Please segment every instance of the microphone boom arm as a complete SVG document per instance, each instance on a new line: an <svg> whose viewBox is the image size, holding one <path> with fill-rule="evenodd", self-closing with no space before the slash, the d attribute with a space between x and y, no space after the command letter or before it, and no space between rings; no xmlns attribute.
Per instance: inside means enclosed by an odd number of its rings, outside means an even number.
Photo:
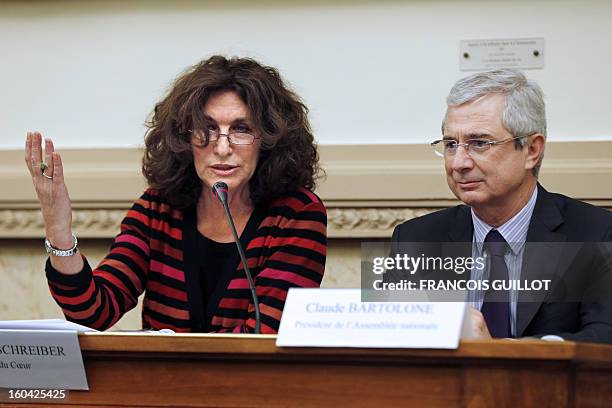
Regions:
<svg viewBox="0 0 612 408"><path fill-rule="evenodd" d="M240 256L249 285L255 311L255 334L260 334L260 310L258 297L256 293L255 284L248 266L245 254L239 239L237 232L227 201L227 197L226 195L228 188L226 184L218 181L213 187L213 192L217 197L221 203L225 211L230 224L230 228Z"/></svg>

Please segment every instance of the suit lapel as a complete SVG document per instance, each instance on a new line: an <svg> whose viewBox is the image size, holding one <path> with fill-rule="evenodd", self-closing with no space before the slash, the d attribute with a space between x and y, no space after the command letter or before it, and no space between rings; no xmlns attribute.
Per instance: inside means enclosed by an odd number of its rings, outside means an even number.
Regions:
<svg viewBox="0 0 612 408"><path fill-rule="evenodd" d="M538 196L529 227L521 271L521 280L528 279L529 281L551 279L554 286L556 273L561 256L559 243L566 241L566 236L560 232L555 232L564 221L563 216L548 192L538 184ZM542 291L535 294L535 299L533 293L521 291L519 295L517 309L517 322L516 333L518 337L522 335L540 307L546 293Z"/></svg>
<svg viewBox="0 0 612 408"><path fill-rule="evenodd" d="M470 207L461 204L457 211L457 215L455 219L455 223L449 231L449 242L467 242L471 243L473 240L473 225L471 215Z"/></svg>
<svg viewBox="0 0 612 408"><path fill-rule="evenodd" d="M441 245L441 256L443 257L464 258L472 256L472 247L473 225L471 217L471 212L469 207L463 205L458 208L457 214L452 227L449 231L449 235L448 242L443 242Z"/></svg>
<svg viewBox="0 0 612 408"><path fill-rule="evenodd" d="M473 225L471 215L470 207L462 205L457 210L453 225L449 231L448 240L440 245L442 253L440 254L443 258L450 257L455 259L460 258L467 258L472 256ZM457 291L458 296L451 298L455 301L467 301L467 291L463 293ZM451 277L455 279L469 279L470 270L467 270L466 273L461 275L453 273ZM443 278L449 280L449 275L445 272ZM444 299L450 299L446 295Z"/></svg>
<svg viewBox="0 0 612 408"><path fill-rule="evenodd" d="M470 207L461 205L458 209L458 212L453 226L449 231L449 237L448 242L442 243L442 256L447 257L447 256L455 258L462 257L464 258L472 256L473 226Z"/></svg>

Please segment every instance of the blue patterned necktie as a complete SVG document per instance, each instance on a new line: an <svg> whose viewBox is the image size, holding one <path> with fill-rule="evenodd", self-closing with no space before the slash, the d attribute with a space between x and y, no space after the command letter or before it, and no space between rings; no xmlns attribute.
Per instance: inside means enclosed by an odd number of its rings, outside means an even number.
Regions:
<svg viewBox="0 0 612 408"><path fill-rule="evenodd" d="M485 294L481 310L491 336L495 338L506 338L511 337L509 291L505 290L493 290L491 287ZM508 281L509 277L508 269L504 257L509 245L497 230L491 230L487 235L484 242L484 247L490 256L489 283L490 287L495 280L502 281Z"/></svg>

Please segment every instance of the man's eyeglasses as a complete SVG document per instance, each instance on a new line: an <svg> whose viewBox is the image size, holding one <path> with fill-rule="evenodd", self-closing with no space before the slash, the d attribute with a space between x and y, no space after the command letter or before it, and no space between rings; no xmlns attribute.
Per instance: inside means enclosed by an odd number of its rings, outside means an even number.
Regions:
<svg viewBox="0 0 612 408"><path fill-rule="evenodd" d="M230 130L227 134L221 133L219 129L212 129L207 131L199 130L191 130L189 131L192 135L196 145L203 146L208 142L216 143L221 137L227 137L229 143L233 145L250 145L254 143L255 139L258 139L259 137L242 130Z"/></svg>
<svg viewBox="0 0 612 408"><path fill-rule="evenodd" d="M504 144L510 141L531 136L530 134L526 136L518 136L497 141L493 141L484 139L472 139L468 140L464 143L459 143L458 141L450 139L437 140L430 143L434 150L435 154L441 157L450 157L455 155L459 147L464 147L469 155L483 155L493 146Z"/></svg>

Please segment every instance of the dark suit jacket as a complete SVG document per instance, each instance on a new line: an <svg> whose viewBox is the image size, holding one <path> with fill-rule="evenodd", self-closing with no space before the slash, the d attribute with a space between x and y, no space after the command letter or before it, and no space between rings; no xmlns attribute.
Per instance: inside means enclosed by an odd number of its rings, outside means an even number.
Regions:
<svg viewBox="0 0 612 408"><path fill-rule="evenodd" d="M574 248L576 245L562 243L584 243L612 242L612 212L561 195L548 192L538 184L538 196L528 231L527 243L543 243L526 247L521 271L521 278L528 276L532 279L552 279L556 295L548 294L544 299L524 301L523 292L520 292L517 308L517 337L527 337L554 334L569 340L612 343L612 283L610 269L609 244L592 244L584 245L586 255L578 256L570 250L560 250L558 243ZM431 242L450 243L473 242L473 226L470 208L464 204L407 221L396 227L392 239L392 252L397 251L398 242ZM562 300L566 290L580 290L583 295L582 299L577 299L576 293L569 294Z"/></svg>

